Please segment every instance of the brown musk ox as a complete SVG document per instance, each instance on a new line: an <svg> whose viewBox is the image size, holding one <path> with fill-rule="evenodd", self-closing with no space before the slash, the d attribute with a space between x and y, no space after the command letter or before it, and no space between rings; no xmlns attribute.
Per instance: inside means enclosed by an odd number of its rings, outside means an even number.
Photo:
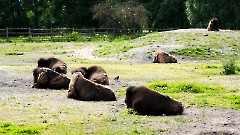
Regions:
<svg viewBox="0 0 240 135"><path fill-rule="evenodd" d="M61 60L57 58L51 57L46 59L44 58L40 58L38 61L38 67L44 67L52 69L52 70L57 72L60 73L66 74L67 72L67 64Z"/></svg>
<svg viewBox="0 0 240 135"><path fill-rule="evenodd" d="M95 83L85 78L84 77L81 73L82 72L75 72L77 73L73 73L69 86L69 88L67 97L83 101L116 101L116 98L114 92L110 89L100 84Z"/></svg>
<svg viewBox="0 0 240 135"><path fill-rule="evenodd" d="M53 89L68 89L70 81L70 79L64 75L52 70L48 68L42 68L38 67L33 70L34 84L32 87L35 88L47 89L45 88Z"/></svg>
<svg viewBox="0 0 240 135"><path fill-rule="evenodd" d="M88 68L86 67L80 67L76 69L71 71L71 74L74 74L76 72L81 72L83 76L87 79L89 78L86 78L87 72L88 72Z"/></svg>
<svg viewBox="0 0 240 135"><path fill-rule="evenodd" d="M177 59L173 56L161 50L157 50L154 54L153 59L153 63L177 63Z"/></svg>
<svg viewBox="0 0 240 135"><path fill-rule="evenodd" d="M216 18L212 18L209 22L207 29L209 31L219 31L219 20Z"/></svg>
<svg viewBox="0 0 240 135"><path fill-rule="evenodd" d="M139 114L142 115L163 115L163 114L168 116L169 115L179 115L183 113L184 109L182 103L173 99L168 96L163 95L159 93L144 86L129 86L126 91L126 95L125 102L127 106L127 108L131 108Z"/></svg>
<svg viewBox="0 0 240 135"><path fill-rule="evenodd" d="M80 67L77 69L71 71L72 74L76 72L81 72L84 77L89 80L99 84L105 85L109 85L109 80L106 72L102 67L98 66L92 66L88 68L84 67Z"/></svg>

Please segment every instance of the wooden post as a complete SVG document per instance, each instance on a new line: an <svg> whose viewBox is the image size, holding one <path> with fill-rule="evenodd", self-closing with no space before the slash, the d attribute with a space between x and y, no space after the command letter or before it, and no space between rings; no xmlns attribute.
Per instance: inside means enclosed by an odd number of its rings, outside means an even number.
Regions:
<svg viewBox="0 0 240 135"><path fill-rule="evenodd" d="M52 39L52 26L50 29L50 35Z"/></svg>
<svg viewBox="0 0 240 135"><path fill-rule="evenodd" d="M9 40L8 37L8 27L6 27L6 36L7 42Z"/></svg>
<svg viewBox="0 0 240 135"><path fill-rule="evenodd" d="M28 36L32 36L31 33L31 28L29 26L29 32Z"/></svg>
<svg viewBox="0 0 240 135"><path fill-rule="evenodd" d="M115 28L113 28L114 32L113 30L113 36L115 37L116 36L115 32Z"/></svg>
<svg viewBox="0 0 240 135"><path fill-rule="evenodd" d="M95 28L93 26L93 29L92 27L93 35L97 34L95 32Z"/></svg>

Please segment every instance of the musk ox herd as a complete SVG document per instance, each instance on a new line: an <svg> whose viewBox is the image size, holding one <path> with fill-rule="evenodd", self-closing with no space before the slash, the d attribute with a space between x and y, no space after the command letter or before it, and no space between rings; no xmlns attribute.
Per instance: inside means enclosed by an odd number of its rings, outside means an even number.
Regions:
<svg viewBox="0 0 240 135"><path fill-rule="evenodd" d="M80 67L76 69L71 71L72 76L71 79L66 76L67 72L67 64L61 60L56 58L51 57L46 59L44 58L39 58L37 67L33 69L33 88L48 89L64 89L68 90L67 98L70 98L82 101L116 101L117 99L113 91L105 85L109 85L109 80L106 72L103 68L98 66L84 67ZM182 103L165 95L159 93L145 86L131 86L126 89L125 103L128 108L132 108L137 114L146 115L180 115L184 112L184 107ZM177 59L173 56L162 50L157 50L153 56L153 63L178 63ZM212 18L209 22L207 29L209 31L219 31L219 22L217 18ZM114 79L114 80L118 80L119 76Z"/></svg>
<svg viewBox="0 0 240 135"><path fill-rule="evenodd" d="M56 58L51 57L46 59L44 58L39 58L37 67L33 69L33 79L34 83L32 87L42 89L64 89L68 90L67 97L68 98L74 99L82 101L116 101L117 99L113 91L105 85L109 85L109 80L106 72L103 68L98 66L84 67L80 67L76 69L71 71L72 76L69 78L66 76L67 72L67 64L61 60ZM183 113L184 107L181 102L175 100L165 95L159 93L144 86L131 86L126 89L125 105L126 103L127 108L132 108L137 114L144 115L179 115ZM175 63L177 62L176 58L162 51L158 51L154 56L154 63ZM161 58L165 56L167 58Z"/></svg>

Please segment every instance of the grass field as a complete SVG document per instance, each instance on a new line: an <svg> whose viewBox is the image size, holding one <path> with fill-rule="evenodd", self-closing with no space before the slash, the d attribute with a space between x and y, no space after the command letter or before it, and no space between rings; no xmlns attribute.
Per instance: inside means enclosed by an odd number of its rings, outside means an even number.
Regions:
<svg viewBox="0 0 240 135"><path fill-rule="evenodd" d="M169 132L179 129L191 132L194 129L188 128L189 124L204 122L199 120L200 116L195 116L203 108L207 110L225 110L239 113L240 105L240 55L240 31L234 31L206 32L205 31L195 32L172 32L153 33L137 38L124 40L120 38L94 41L62 42L24 42L18 41L9 43L5 42L0 44L0 69L2 76L0 80L0 134L169 134ZM41 90L31 88L32 82L32 70L37 64L37 60L41 57L49 57L51 56L59 58L68 63L68 72L67 76L71 78L70 71L80 66L84 66L99 65L105 69L110 79L110 86L116 94L118 101L114 102L86 102L71 100L66 98L67 90ZM182 102L186 108L187 115L173 116L169 117L165 116L158 117L154 116L142 116L131 114L124 104L125 90L130 85L145 85L159 92L170 96ZM181 45L185 47L167 50L178 58L181 58L177 64L154 64L149 61L136 62L135 54L128 55L128 51L132 49L156 45L155 46ZM224 72L223 62L233 58L235 65L235 74L225 75ZM208 118L213 115L211 112L201 114L201 117ZM140 55L145 55L153 53L155 49L151 49L147 52ZM120 82L114 82L113 78L120 75ZM23 53L23 55L6 55L11 52L18 53ZM93 51L93 56L89 56L89 52L81 52L85 50ZM124 56L124 60L119 60L120 55ZM211 124L212 127L217 129L217 125ZM228 128L236 128L238 123L236 125ZM221 117L216 114L216 119ZM195 131L201 131L201 127ZM92 58L94 55L97 59Z"/></svg>

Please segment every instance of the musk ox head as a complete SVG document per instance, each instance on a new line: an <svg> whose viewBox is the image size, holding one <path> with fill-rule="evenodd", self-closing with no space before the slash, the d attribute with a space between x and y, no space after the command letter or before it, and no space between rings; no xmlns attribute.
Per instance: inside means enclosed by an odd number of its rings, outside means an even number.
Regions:
<svg viewBox="0 0 240 135"><path fill-rule="evenodd" d="M41 57L38 61L38 67L49 67L50 63L48 59L42 58Z"/></svg>
<svg viewBox="0 0 240 135"><path fill-rule="evenodd" d="M51 57L47 59L44 58L40 58L38 61L38 67L44 67L52 69L52 70L57 72L60 73L66 74L67 72L67 64L62 61L62 60L52 57Z"/></svg>
<svg viewBox="0 0 240 135"><path fill-rule="evenodd" d="M51 67L51 68L54 72L55 71L59 73L66 74L67 72L67 67L66 63L58 62Z"/></svg>
<svg viewBox="0 0 240 135"><path fill-rule="evenodd" d="M173 56L161 50L157 50L154 54L153 59L153 63L177 63L177 59Z"/></svg>
<svg viewBox="0 0 240 135"><path fill-rule="evenodd" d="M217 18L212 18L209 22L207 29L209 31L219 31L219 22Z"/></svg>
<svg viewBox="0 0 240 135"><path fill-rule="evenodd" d="M106 72L102 67L98 66L92 66L88 68L88 71L86 77L87 78L92 81L99 84L105 85L109 85L109 80Z"/></svg>
<svg viewBox="0 0 240 135"><path fill-rule="evenodd" d="M131 86L127 88L126 91L126 95L125 102L127 106L127 108L132 108L132 100L131 102L134 91L135 86Z"/></svg>
<svg viewBox="0 0 240 135"><path fill-rule="evenodd" d="M74 74L76 72L81 72L84 77L85 75L85 78L88 71L87 67L80 67L76 69L71 71L71 74Z"/></svg>

